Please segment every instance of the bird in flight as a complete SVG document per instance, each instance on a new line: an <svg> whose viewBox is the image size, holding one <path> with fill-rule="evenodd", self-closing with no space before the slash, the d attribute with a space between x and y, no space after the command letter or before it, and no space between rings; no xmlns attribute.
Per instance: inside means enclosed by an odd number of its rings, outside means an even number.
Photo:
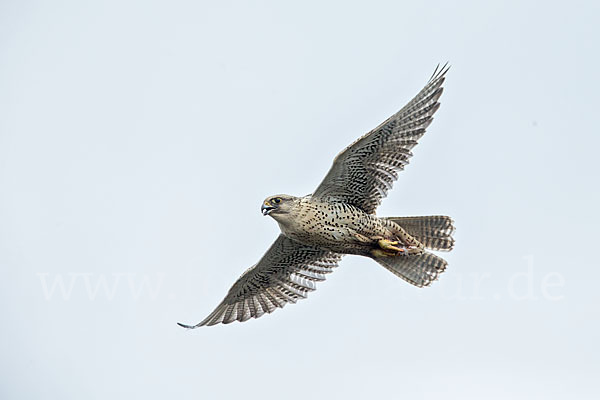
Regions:
<svg viewBox="0 0 600 400"><path fill-rule="evenodd" d="M450 251L454 244L452 219L447 216L379 217L375 215L376 209L412 156L411 150L424 134L440 104L439 99L443 90L442 86L449 67L437 68L426 85L408 104L377 127L351 144L336 157L331 168L314 193L301 197L284 194L269 196L261 205L263 215L272 217L280 225L281 233L257 264L246 270L230 289L223 300L212 313L196 325L178 324L185 328L195 328L207 325L224 324L256 318L303 298L337 266L343 255L352 254L370 258L409 283L418 287L428 287L446 268L448 262L427 250Z"/></svg>

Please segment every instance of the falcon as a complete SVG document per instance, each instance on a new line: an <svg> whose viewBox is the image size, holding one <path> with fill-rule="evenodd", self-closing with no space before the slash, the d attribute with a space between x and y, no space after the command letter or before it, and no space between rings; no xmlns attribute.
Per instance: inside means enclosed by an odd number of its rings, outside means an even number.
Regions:
<svg viewBox="0 0 600 400"><path fill-rule="evenodd" d="M376 217L376 209L412 156L411 150L424 134L440 105L438 101L443 91L445 76L449 68L447 64L437 68L424 88L404 107L373 130L361 137L337 155L331 168L314 193L301 197L284 194L273 195L264 200L261 207L263 215L271 217L279 224L281 233L257 264L246 270L230 289L223 300L210 315L196 325L178 324L186 329L257 318L304 298L337 267L343 255L352 254L370 258L404 280L417 287L428 287L446 268L448 262L427 250L450 251L454 246L452 218L446 216Z"/></svg>

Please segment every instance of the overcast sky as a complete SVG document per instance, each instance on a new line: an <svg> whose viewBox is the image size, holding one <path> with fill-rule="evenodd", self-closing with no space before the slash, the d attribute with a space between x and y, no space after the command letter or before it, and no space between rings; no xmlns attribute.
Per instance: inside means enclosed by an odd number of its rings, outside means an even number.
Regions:
<svg viewBox="0 0 600 400"><path fill-rule="evenodd" d="M0 3L0 298L3 337L0 343L0 397L4 399L158 399L279 398L532 399L599 399L600 350L598 237L600 190L598 186L599 110L598 2L470 1L385 2L73 1L4 1ZM382 216L446 214L456 219L456 250L446 255L450 267L431 288L417 290L368 259L349 257L305 300L257 320L186 331L175 322L197 323L211 312L240 274L259 259L279 232L276 222L259 214L262 200L273 193L308 194L318 185L338 151L397 111L422 88L438 63L451 62L440 109L409 164L377 213Z"/></svg>

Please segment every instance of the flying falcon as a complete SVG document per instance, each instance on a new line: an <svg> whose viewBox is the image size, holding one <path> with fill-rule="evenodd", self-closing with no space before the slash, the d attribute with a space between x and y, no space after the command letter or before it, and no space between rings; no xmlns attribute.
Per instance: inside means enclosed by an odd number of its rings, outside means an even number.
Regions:
<svg viewBox="0 0 600 400"><path fill-rule="evenodd" d="M428 83L407 105L376 128L354 142L339 154L322 182L312 194L302 197L281 194L268 197L261 206L263 215L272 217L280 225L281 233L259 262L241 275L215 310L196 326L178 324L186 328L194 328L206 325L224 324L256 318L303 298L337 266L343 255L352 254L370 258L404 280L418 287L427 287L446 269L447 261L426 250L449 251L454 246L452 218L445 216L400 217L376 217L376 209L412 156L411 150L424 134L438 108L448 67L437 68Z"/></svg>

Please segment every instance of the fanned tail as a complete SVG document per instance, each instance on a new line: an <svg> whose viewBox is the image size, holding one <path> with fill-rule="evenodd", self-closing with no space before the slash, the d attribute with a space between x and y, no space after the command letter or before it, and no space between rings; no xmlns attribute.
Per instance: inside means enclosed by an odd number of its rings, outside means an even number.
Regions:
<svg viewBox="0 0 600 400"><path fill-rule="evenodd" d="M447 262L443 259L431 253L425 252L418 255L377 256L373 256L372 258L387 269L399 277L412 284L418 287L425 287L431 285L446 268Z"/></svg>

